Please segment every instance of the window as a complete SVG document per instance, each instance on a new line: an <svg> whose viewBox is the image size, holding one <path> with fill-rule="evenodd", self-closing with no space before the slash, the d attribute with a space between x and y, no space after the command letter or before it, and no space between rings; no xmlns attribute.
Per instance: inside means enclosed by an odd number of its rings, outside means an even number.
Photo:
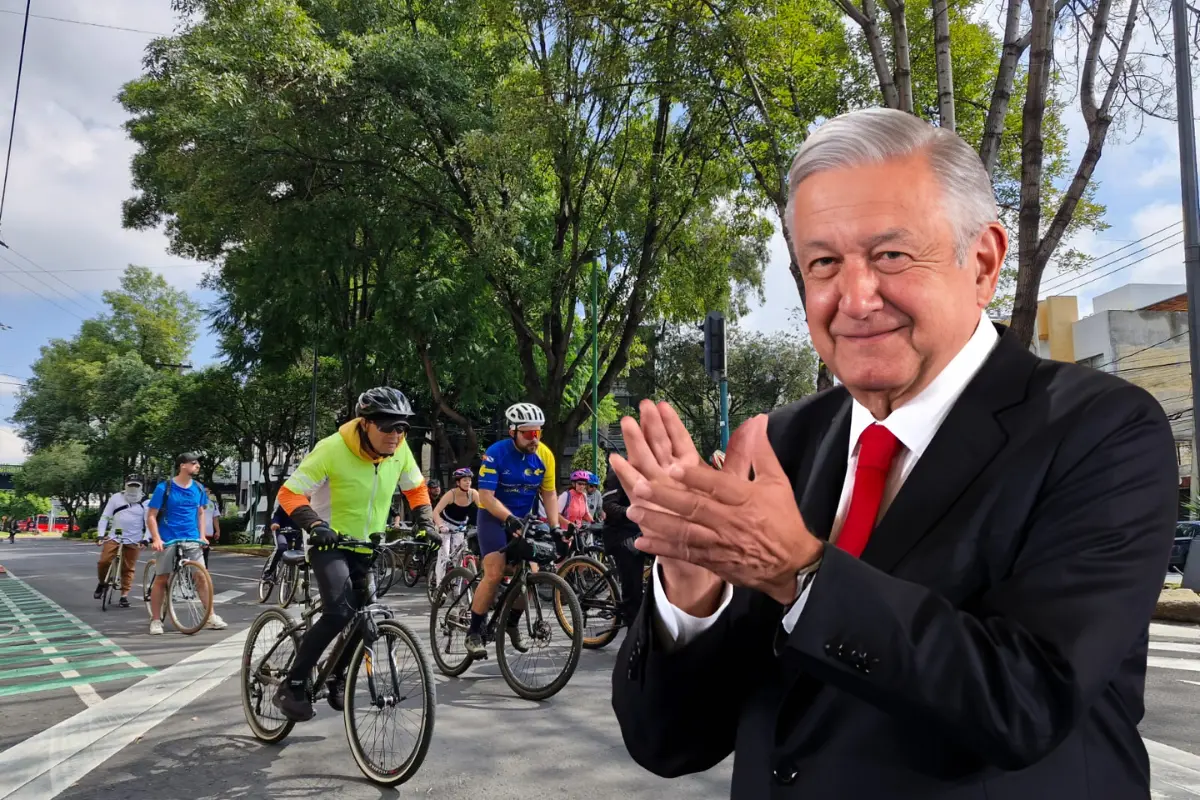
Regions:
<svg viewBox="0 0 1200 800"><path fill-rule="evenodd" d="M1103 354L1099 354L1087 358L1078 360L1077 364L1095 369L1098 369L1108 363Z"/></svg>

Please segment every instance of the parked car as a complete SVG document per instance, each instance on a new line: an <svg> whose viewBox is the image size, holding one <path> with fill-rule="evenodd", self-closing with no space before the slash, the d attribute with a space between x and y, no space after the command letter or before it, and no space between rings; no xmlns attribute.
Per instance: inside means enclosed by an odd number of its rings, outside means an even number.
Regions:
<svg viewBox="0 0 1200 800"><path fill-rule="evenodd" d="M1186 520L1177 522L1176 533L1168 564L1168 571L1183 573L1192 541L1200 530L1200 520Z"/></svg>

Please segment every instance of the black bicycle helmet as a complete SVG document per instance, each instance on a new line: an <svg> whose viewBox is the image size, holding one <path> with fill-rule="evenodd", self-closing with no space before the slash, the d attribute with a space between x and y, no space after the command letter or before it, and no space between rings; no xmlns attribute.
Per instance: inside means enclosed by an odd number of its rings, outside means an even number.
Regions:
<svg viewBox="0 0 1200 800"><path fill-rule="evenodd" d="M144 481L140 475L130 474L125 479L125 486L133 485L144 486Z"/></svg>
<svg viewBox="0 0 1200 800"><path fill-rule="evenodd" d="M356 415L366 419L407 419L413 415L413 409L405 395L401 391L385 385L367 390L360 395L356 407Z"/></svg>

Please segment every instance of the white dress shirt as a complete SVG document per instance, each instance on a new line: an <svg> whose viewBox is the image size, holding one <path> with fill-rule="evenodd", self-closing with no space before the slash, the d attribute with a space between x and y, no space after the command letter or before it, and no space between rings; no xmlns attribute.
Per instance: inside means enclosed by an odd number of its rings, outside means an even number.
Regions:
<svg viewBox="0 0 1200 800"><path fill-rule="evenodd" d="M959 397L986 360L998 340L998 335L986 314L982 314L974 334L938 376L912 400L894 409L887 418L877 421L895 435L901 446L892 465L879 512L882 517ZM732 585L726 584L718 610L712 616L700 618L686 614L668 601L656 563L652 578L656 612L656 626L665 647L672 649L680 648L715 623L732 598ZM876 422L871 413L856 400L852 400L849 440L849 455L845 479L829 541L835 542L847 513L852 493L857 462L859 437L868 426ZM809 594L819 577L813 579L782 620L783 628L790 634L800 616Z"/></svg>
<svg viewBox="0 0 1200 800"><path fill-rule="evenodd" d="M112 538L118 539L127 545L136 545L148 537L146 522L148 497L144 497L131 504L121 492L112 495L106 505L98 525L98 539L104 539L108 530L109 521L112 521Z"/></svg>

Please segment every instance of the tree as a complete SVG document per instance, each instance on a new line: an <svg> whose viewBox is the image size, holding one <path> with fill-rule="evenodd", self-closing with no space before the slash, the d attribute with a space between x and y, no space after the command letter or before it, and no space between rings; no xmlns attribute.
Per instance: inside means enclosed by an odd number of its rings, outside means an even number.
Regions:
<svg viewBox="0 0 1200 800"><path fill-rule="evenodd" d="M144 363L157 367L178 365L184 360L195 340L200 313L199 308L185 293L171 287L163 277L144 267L130 265L122 276L119 290L107 291L101 295L112 310L108 316L100 319L108 329L119 351L136 353Z"/></svg>
<svg viewBox="0 0 1200 800"><path fill-rule="evenodd" d="M18 491L23 493L55 498L68 514L68 529L73 529L78 511L86 502L89 495L98 490L87 448L81 441L67 441L33 452L22 466L22 470L16 477Z"/></svg>
<svg viewBox="0 0 1200 800"><path fill-rule="evenodd" d="M730 327L727 332L727 374L729 386L729 414L731 431L756 414L767 412L813 393L817 355L805 338L797 332L763 334ZM678 412L703 455L720 447L719 412L719 386L703 370L703 344L699 335L689 327L666 327L656 333L644 366L634 370L630 383L632 393L669 401Z"/></svg>
<svg viewBox="0 0 1200 800"><path fill-rule="evenodd" d="M468 288L488 298L488 319L504 321L514 345L525 396L547 410L547 442L576 427L588 412L584 398L565 404L566 390L598 347L604 394L626 367L639 324L650 318L684 319L733 304L731 277L740 291L759 285L769 227L740 191L740 171L711 98L693 94L679 55L702 42L688 37L687 11L643 2L635 9L551 4L446 2L428 5L275 0L232 3L177 2L201 20L151 45L147 73L121 92L139 150L134 160L136 196L126 203L126 224L138 228L165 223L175 251L221 263L219 323L228 325L227 347L246 341L295 353L298 343L335 338L332 350L346 371L345 396L404 367L410 384L424 376L439 413L453 419L442 385L464 385L435 362L432 382L422 360L381 361L375 345L422 331L418 307L399 318L381 316L382 306L402 304L450 263L462 265ZM600 270L599 341L593 343L580 314L594 270ZM447 341L435 327L424 341Z"/></svg>
<svg viewBox="0 0 1200 800"><path fill-rule="evenodd" d="M1061 0L1032 0L1029 27L1022 31L1022 0L1006 0L1005 29L992 65L987 98L961 82L960 36L975 28L974 39L985 33L982 26L967 19L974 2L952 7L944 0L910 2L884 0L891 23L890 32L879 25L878 8L872 0L835 0L840 8L857 24L870 56L880 92L886 106L939 119L941 126L962 130L964 111L987 109L979 137L975 140L985 167L997 182L997 196L1006 212L1003 181L1015 179L1019 186L1015 223L1007 226L1017 234L1015 289L1011 322L1013 330L1027 346L1032 340L1040 281L1048 264L1058 257L1059 266L1069 269L1082 263L1075 252L1057 253L1061 243L1083 227L1102 228L1102 209L1094 204L1093 174L1114 120L1136 111L1157 115L1165 106L1170 88L1143 63L1152 56L1130 53L1142 0L1100 0L1086 8ZM1056 43L1077 47L1077 93L1088 134L1086 147L1073 170L1069 167L1065 144L1053 138L1063 106L1053 86L1069 76L1051 71ZM911 53L934 52L934 81L915 81ZM913 86L936 86L937 105L913 104ZM911 30L934 30L934 47L914 47ZM1020 164L1005 164L1006 140L1019 143ZM1019 119L1009 112L1014 98L1022 103ZM1020 60L1028 52L1028 71L1021 70ZM1097 95L1097 75L1103 76L1103 87Z"/></svg>
<svg viewBox="0 0 1200 800"><path fill-rule="evenodd" d="M18 521L49 512L51 504L49 499L35 494L5 490L0 490L0 522L0 530L7 530L9 526Z"/></svg>

